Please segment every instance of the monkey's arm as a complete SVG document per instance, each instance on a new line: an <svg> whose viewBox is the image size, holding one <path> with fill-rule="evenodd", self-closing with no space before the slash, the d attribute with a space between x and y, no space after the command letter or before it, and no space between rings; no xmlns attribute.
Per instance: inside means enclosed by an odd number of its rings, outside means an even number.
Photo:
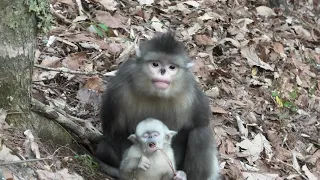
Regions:
<svg viewBox="0 0 320 180"><path fill-rule="evenodd" d="M141 151L137 150L139 149L133 145L131 148L124 153L123 159L120 164L120 169L121 173L131 173L137 168L141 158Z"/></svg>
<svg viewBox="0 0 320 180"><path fill-rule="evenodd" d="M217 150L215 146L215 143L212 130L209 126L210 116L211 118L211 112L208 100L203 93L198 93L197 96L198 101L194 104L193 111L194 112L193 117L194 128L190 129L184 161L184 170L189 180L196 180L201 179L206 180L210 178L215 177L218 171L217 166L218 163L216 157Z"/></svg>
<svg viewBox="0 0 320 180"><path fill-rule="evenodd" d="M212 131L210 127L197 127L190 131L186 152L184 164L184 171L186 172L188 179L193 180L202 179L206 180L212 177L216 177L218 172L218 164L216 156L217 150L214 143L213 139L213 135Z"/></svg>

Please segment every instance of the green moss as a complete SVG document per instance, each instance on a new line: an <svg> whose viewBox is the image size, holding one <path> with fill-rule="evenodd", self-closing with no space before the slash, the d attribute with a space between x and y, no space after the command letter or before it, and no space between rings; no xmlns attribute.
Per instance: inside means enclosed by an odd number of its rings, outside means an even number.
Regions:
<svg viewBox="0 0 320 180"><path fill-rule="evenodd" d="M37 20L37 27L40 32L42 32L47 33L51 28L51 24L52 16L50 12L49 3L49 1L41 0L27 0L27 4L29 7L29 12L35 13Z"/></svg>

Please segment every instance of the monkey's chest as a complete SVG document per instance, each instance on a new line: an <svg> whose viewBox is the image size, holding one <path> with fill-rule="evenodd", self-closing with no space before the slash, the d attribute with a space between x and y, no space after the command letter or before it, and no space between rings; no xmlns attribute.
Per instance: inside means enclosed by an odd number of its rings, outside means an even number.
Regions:
<svg viewBox="0 0 320 180"><path fill-rule="evenodd" d="M161 121L166 125L167 125L169 129L174 130L180 130L182 126L189 122L190 114L189 108L183 107L183 105L172 104L163 102L161 103L153 103L139 102L129 107L125 108L126 112L122 114L122 118L127 122L124 124L128 124L128 127L130 131L134 131L137 124L143 120L147 118L153 118L157 119Z"/></svg>
<svg viewBox="0 0 320 180"><path fill-rule="evenodd" d="M148 158L150 162L150 168L145 171L140 169L137 169L136 174L137 180L163 180L163 177L174 177L172 176L174 175L171 167L171 165L175 171L175 164L176 163L172 162L172 165L170 163L173 158L173 154L169 153L167 156L169 157L164 157L162 153L157 153L157 155L156 155L152 157L152 156Z"/></svg>

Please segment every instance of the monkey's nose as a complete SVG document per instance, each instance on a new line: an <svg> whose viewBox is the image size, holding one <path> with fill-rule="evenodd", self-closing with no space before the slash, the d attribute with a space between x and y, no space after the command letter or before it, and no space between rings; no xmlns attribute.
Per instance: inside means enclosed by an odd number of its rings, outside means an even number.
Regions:
<svg viewBox="0 0 320 180"><path fill-rule="evenodd" d="M161 69L160 70L161 75L162 75L167 71L163 68Z"/></svg>

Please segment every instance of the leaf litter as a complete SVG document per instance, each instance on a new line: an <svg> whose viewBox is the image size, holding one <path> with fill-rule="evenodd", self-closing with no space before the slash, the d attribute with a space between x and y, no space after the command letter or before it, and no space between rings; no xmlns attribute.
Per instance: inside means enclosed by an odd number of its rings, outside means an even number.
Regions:
<svg viewBox="0 0 320 180"><path fill-rule="evenodd" d="M213 116L212 123L219 151L221 174L226 179L306 179L320 179L319 135L320 123L320 52L319 45L320 39L318 11L320 7L311 1L288 1L290 13L285 15L283 7L277 8L270 8L267 1L178 1L155 1L151 0L127 1L102 0L94 1L86 1L79 6L80 1L58 0L51 3L54 11L71 22L72 26L56 16L50 35L38 35L36 64L44 68L34 68L33 81L33 95L37 97L40 93L47 99L54 99L70 109L66 112L74 114L95 128L101 130L98 114L102 93L108 85L108 76L114 76L120 64L128 58L134 56L134 50L137 42L150 37L159 32L164 32L173 29L178 39L185 44L193 61L192 70L196 76L196 80L210 99L210 105ZM36 172L42 179L49 179L55 176L80 179L82 178L68 171L67 167L61 167L54 170L40 169ZM84 179L100 179L106 175L100 173L94 175L84 166L76 166L76 161L68 161L68 165L75 164L69 170L82 175ZM28 136L29 145L25 148L30 150L37 157L44 147L40 146L32 136ZM3 124L6 114L0 110L1 131L7 131ZM63 68L68 71L63 73L45 68ZM97 73L93 75L84 74L90 72ZM72 74L74 70L82 73ZM80 8L87 13L79 12Z"/></svg>

